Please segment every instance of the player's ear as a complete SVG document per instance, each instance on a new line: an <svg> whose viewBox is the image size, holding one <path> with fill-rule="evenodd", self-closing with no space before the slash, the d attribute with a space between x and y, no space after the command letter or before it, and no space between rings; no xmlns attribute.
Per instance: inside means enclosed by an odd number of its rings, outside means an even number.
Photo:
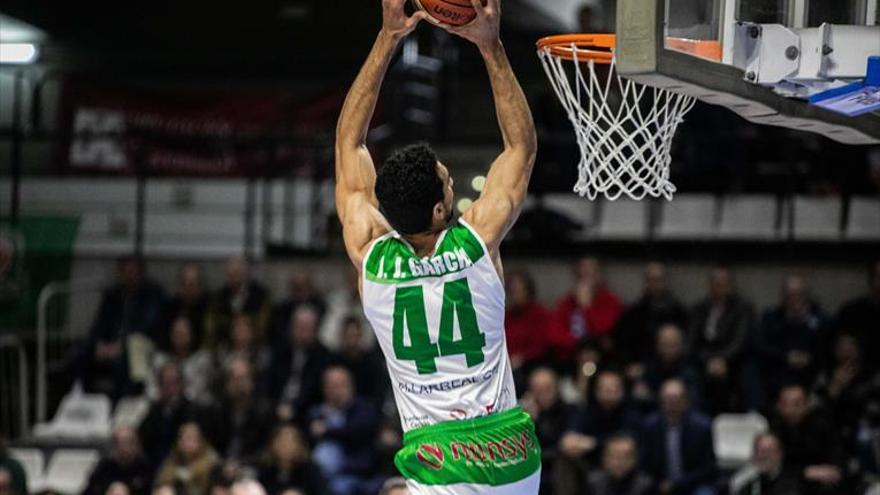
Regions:
<svg viewBox="0 0 880 495"><path fill-rule="evenodd" d="M435 221L440 220L441 221L445 219L446 215L446 210L445 206L441 200L434 205L432 212L432 216Z"/></svg>

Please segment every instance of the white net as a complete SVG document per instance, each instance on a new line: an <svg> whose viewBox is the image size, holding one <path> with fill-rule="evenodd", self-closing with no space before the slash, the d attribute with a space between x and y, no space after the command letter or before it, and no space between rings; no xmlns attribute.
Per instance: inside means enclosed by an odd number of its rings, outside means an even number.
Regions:
<svg viewBox="0 0 880 495"><path fill-rule="evenodd" d="M671 200L676 189L670 180L671 144L677 128L684 116L694 106L695 98L659 88L645 86L617 75L613 58L611 64L598 64L586 57L578 58L578 47L571 44L573 61L554 55L549 47L540 49L538 53L549 79L575 130L580 150L579 179L573 191L594 201L600 194L613 201L624 195L638 201L647 196Z"/></svg>

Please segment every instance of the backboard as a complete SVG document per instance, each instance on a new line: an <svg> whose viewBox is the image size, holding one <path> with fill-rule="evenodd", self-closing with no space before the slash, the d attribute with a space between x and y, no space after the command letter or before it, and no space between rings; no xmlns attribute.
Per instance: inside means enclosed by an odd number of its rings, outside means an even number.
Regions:
<svg viewBox="0 0 880 495"><path fill-rule="evenodd" d="M637 82L689 95L707 103L722 105L753 122L815 132L840 142L851 144L880 144L880 88L876 94L863 89L854 100L861 106L859 110L842 113L833 105L822 106L821 102L865 85L870 56L880 56L880 11L875 0L617 0L616 24L617 42L616 53L618 74Z"/></svg>

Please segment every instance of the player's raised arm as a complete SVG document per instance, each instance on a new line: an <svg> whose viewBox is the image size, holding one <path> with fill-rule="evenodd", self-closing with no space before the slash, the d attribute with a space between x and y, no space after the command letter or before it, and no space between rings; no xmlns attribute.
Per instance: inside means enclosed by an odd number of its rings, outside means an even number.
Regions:
<svg viewBox="0 0 880 495"><path fill-rule="evenodd" d="M372 220L377 202L374 190L376 175L374 164L366 146L366 137L375 109L380 89L389 65L400 40L410 33L424 17L424 13L418 12L409 18L404 11L405 0L383 0L383 26L366 61L348 93L337 125L335 150L336 200L337 211L342 224L346 248L350 256L357 264L358 255L373 238Z"/></svg>
<svg viewBox="0 0 880 495"><path fill-rule="evenodd" d="M476 19L470 24L460 27L446 27L447 30L476 44L484 59L491 82L497 115L503 139L504 149L492 165L481 196L465 215L465 219L477 229L491 249L497 247L517 218L526 194L536 154L537 140L533 119L527 101L510 65L499 36L500 16L500 0L487 0L485 6L478 0L471 0L477 13Z"/></svg>

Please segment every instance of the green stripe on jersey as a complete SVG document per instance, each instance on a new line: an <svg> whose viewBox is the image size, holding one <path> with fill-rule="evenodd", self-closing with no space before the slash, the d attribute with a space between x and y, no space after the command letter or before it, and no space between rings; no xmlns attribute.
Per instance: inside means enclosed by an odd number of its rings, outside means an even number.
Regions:
<svg viewBox="0 0 880 495"><path fill-rule="evenodd" d="M376 241L365 263L365 275L367 280L377 283L395 284L423 278L438 277L464 270L478 261L485 253L480 241L468 227L460 224L447 229L442 235L442 239L433 256L421 258L416 255L408 243L395 235Z"/></svg>
<svg viewBox="0 0 880 495"><path fill-rule="evenodd" d="M541 451L530 416L517 407L508 411L470 420L444 422L409 431L404 434L404 447L395 455L395 463L404 477L426 485L446 485L459 483L498 486L514 483L533 475L541 466Z"/></svg>

